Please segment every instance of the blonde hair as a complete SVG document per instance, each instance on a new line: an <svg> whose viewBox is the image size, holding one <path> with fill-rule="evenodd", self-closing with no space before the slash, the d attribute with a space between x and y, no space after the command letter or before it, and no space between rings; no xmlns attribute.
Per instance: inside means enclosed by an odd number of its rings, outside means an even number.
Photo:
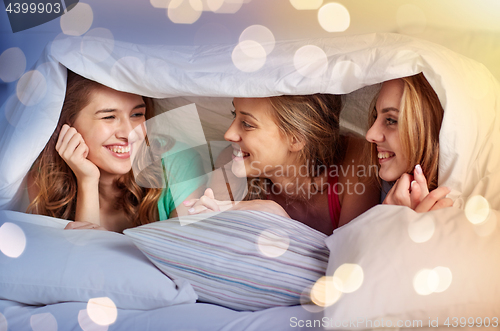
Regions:
<svg viewBox="0 0 500 331"><path fill-rule="evenodd" d="M416 75L401 78L404 84L398 120L398 127L400 140L403 152L408 161L407 173L413 173L413 169L417 164L421 165L423 172L427 179L429 191L437 187L438 177L439 134L444 113L443 108L436 93L423 74L420 73ZM378 95L377 95L370 106L369 127L371 127L375 121L377 114L375 106ZM378 162L376 144L371 144L371 163L379 166Z"/></svg>
<svg viewBox="0 0 500 331"><path fill-rule="evenodd" d="M77 185L76 177L71 169L56 151L55 146L61 129L64 124L72 125L80 111L89 103L93 91L103 87L103 85L85 78L68 70L66 94L58 123L54 132L43 150L33 164L31 172L34 178L34 183L39 189L38 194L27 208L27 212L60 218L74 220L76 209ZM132 226L144 224L158 220L159 216L157 204L162 192L161 184L157 182L158 188L146 188L138 186L131 171L121 177L113 184L120 193L115 203L115 209L124 211ZM152 100L143 96L146 107L146 119L152 118L154 112ZM149 177L156 178L162 177L152 173Z"/></svg>
<svg viewBox="0 0 500 331"><path fill-rule="evenodd" d="M340 95L324 94L312 94L314 95L277 96L268 98L272 111L271 115L283 136L304 143L304 147L298 153L299 164L307 166L309 178L316 177L324 172L329 166L340 163L345 152L344 145L340 142L339 119L342 104ZM250 178L249 183L249 192L245 200L266 199L271 182L268 178Z"/></svg>

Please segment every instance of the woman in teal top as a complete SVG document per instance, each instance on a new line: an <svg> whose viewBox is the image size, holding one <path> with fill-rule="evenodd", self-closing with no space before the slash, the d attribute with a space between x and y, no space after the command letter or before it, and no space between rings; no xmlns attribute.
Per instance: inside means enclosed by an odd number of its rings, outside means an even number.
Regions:
<svg viewBox="0 0 500 331"><path fill-rule="evenodd" d="M176 216L185 212L181 201L193 194L200 195L196 192L199 185L203 187L201 160L195 151L180 143L172 143L172 148L162 154L162 166L148 169L142 173L137 174L132 171L132 158L142 151L140 145L144 146L145 121L153 116L152 100L138 95L117 91L68 71L66 94L58 124L49 141L35 162L28 176L28 190L30 201L28 212L72 220L66 227L72 229L102 229L120 232L128 228ZM156 176L156 185L142 185L141 180L148 179L150 173L159 173L163 172L163 176ZM147 137L150 146L155 141ZM164 179L168 180L168 184L160 183Z"/></svg>

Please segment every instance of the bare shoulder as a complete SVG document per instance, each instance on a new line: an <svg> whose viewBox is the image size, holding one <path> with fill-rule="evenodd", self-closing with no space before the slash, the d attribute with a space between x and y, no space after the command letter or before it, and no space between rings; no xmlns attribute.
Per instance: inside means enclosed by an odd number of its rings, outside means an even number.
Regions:
<svg viewBox="0 0 500 331"><path fill-rule="evenodd" d="M38 194L40 190L40 189L35 180L35 174L33 170L32 170L28 172L27 177L27 186L29 201L31 202L35 199Z"/></svg>

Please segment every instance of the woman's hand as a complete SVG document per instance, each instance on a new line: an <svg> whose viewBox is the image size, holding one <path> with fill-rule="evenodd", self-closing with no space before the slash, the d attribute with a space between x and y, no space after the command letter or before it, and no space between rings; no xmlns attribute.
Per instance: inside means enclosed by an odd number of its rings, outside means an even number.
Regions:
<svg viewBox="0 0 500 331"><path fill-rule="evenodd" d="M453 202L451 199L444 197L451 191L445 187L439 187L430 192L428 190L427 181L422 172L421 167L417 165L414 172L414 176L407 174L403 174L388 193L383 203L383 204L400 205L408 206L409 207L417 212L426 212L452 206Z"/></svg>
<svg viewBox="0 0 500 331"><path fill-rule="evenodd" d="M269 212L278 215L290 218L284 209L277 202L270 200L256 200L235 202L229 201L220 201L215 199L212 189L208 188L200 199L193 199L184 201L183 203L186 207L190 207L188 213L192 215L195 214L223 211L231 209L232 210L253 210Z"/></svg>
<svg viewBox="0 0 500 331"><path fill-rule="evenodd" d="M73 221L75 222L70 222L66 225L65 229L79 229L77 230L86 229L91 229L107 231L107 229L103 227L96 224L90 222L80 221Z"/></svg>
<svg viewBox="0 0 500 331"><path fill-rule="evenodd" d="M56 145L56 149L59 154L72 170L77 178L78 181L85 181L91 179L98 180L100 176L100 172L97 166L89 160L87 158L89 151L89 149L82 137L80 133L78 133L76 129L66 124L64 124L60 132Z"/></svg>

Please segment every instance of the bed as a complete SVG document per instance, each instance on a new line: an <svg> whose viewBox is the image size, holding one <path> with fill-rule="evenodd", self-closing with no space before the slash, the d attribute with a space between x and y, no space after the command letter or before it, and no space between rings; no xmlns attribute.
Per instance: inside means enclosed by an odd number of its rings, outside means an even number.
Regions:
<svg viewBox="0 0 500 331"><path fill-rule="evenodd" d="M370 34L357 36L301 41L285 41L243 49L239 46L200 47L174 47L132 44L98 38L71 37L54 41L47 47L20 90L2 106L3 117L0 123L0 266L0 330L284 330L405 328L471 326L493 327L500 316L500 226L500 87L498 82L482 65L436 44L397 34ZM323 262L327 277L323 282L325 308L300 297L293 305L270 303L259 308L234 307L224 294L216 301L199 295L187 278L167 276L154 266L132 236L96 231L62 231L66 221L22 213L26 205L25 175L55 128L65 92L66 68L115 89L156 98L166 117L156 125L166 133L198 149L204 158L208 177L211 171L211 160L224 146L222 135L230 119L231 97L259 97L286 94L333 93L344 94L345 106L342 112L342 128L363 134L366 129L367 106L382 81L423 72L436 91L445 110L440 139L440 185L448 186L455 202L452 208L419 215L405 207L378 205L320 241L329 254ZM263 225L267 215L242 211L229 215L232 220L249 219ZM246 261L242 254L229 261ZM287 273L287 267L279 267L280 272ZM195 224L204 224L204 220L195 219ZM339 278L343 285L334 285Z"/></svg>

